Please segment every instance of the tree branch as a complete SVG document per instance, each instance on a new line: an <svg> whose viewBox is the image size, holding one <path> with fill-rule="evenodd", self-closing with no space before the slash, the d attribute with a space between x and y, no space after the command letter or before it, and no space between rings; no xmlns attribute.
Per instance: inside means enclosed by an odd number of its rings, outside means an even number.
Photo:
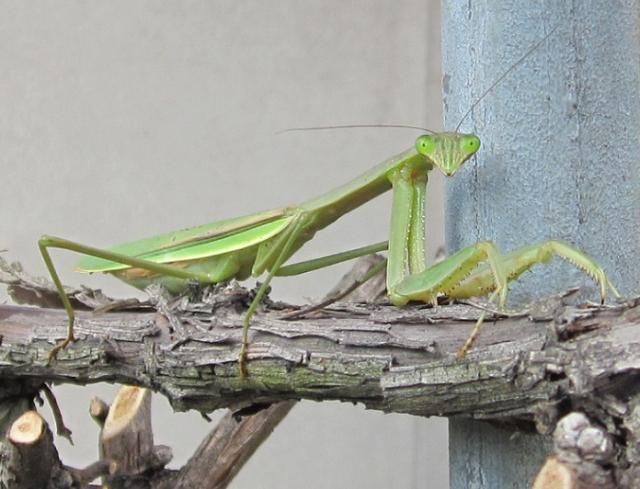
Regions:
<svg viewBox="0 0 640 489"><path fill-rule="evenodd" d="M195 409L205 413L225 406L242 413L260 412L239 422L230 414L203 442L189 463L179 471L158 470L154 488L180 481L180 487L194 487L202 477L200 460L222 453L207 474L216 474L214 487L223 487L297 399L357 401L372 409L418 415L461 416L517 425L521 429L555 435L554 453L539 475L536 488L564 476L566 489L608 486L635 487L639 484L640 394L636 386L640 367L640 297L613 306L565 305L565 294L533 304L528 310L496 317L495 311L490 313L474 347L463 360L455 356L480 314L490 308L466 305L397 308L386 305L339 305L306 319L282 320L283 312L293 306L271 304L253 318L250 334L249 378L239 377L238 361L243 315L251 296L245 289L233 287L199 290L197 299L172 301L159 296L153 298L158 312L149 312L149 303L123 302L145 310L102 313L79 312L76 329L79 340L61 353L55 363L47 365L49 349L66 334L67 315L61 310L0 305L0 375L36 392L46 382L88 383L106 381L148 387L165 395L177 410ZM11 285L20 297L55 305L55 296L34 281L24 294L25 282L19 278ZM110 299L84 289L70 291L76 300L90 306L110 304Z"/></svg>
<svg viewBox="0 0 640 489"><path fill-rule="evenodd" d="M293 321L280 320L281 311L272 309L256 316L251 325L248 380L239 378L237 362L243 312L231 306L217 309L214 314L203 311L202 303L190 304L171 313L188 336L179 338L163 314L123 312L99 314L79 312L76 328L80 340L61 353L55 363L47 366L47 356L52 344L66 333L66 317L63 311L0 305L0 375L16 378L37 376L43 381L86 383L106 381L145 386L163 393L177 410L195 409L206 412L223 407L238 408L256 403L268 403L292 399L337 400L364 403L368 408L421 415L460 415L497 420L532 421L542 403L558 403L569 398L581 398L594 393L615 395L633 383L640 368L640 338L636 333L640 312L638 299L616 307L564 306L541 318L513 317L486 324L473 350L461 361L454 356L480 312L469 306L441 306L437 310L421 307L403 309L387 306L345 306L324 317Z"/></svg>

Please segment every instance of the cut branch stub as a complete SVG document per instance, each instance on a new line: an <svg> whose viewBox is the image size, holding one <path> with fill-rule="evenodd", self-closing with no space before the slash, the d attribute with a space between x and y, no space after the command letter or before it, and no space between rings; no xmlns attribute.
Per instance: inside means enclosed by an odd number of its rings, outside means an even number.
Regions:
<svg viewBox="0 0 640 489"><path fill-rule="evenodd" d="M110 409L104 424L101 439L101 451L103 459L111 464L110 472L114 475L130 475L139 474L154 466L153 434L151 423L151 392L147 389L131 386L124 386L119 391Z"/></svg>
<svg viewBox="0 0 640 489"><path fill-rule="evenodd" d="M71 487L72 480L70 475L65 471L61 471L61 465L56 448L53 443L53 436L46 423L37 412L31 410L26 412L15 421L9 431L7 439L11 448L3 449L5 461L4 468L12 472L14 476L11 480L5 482L7 488L24 489L40 489L44 487ZM61 476L65 480L60 480Z"/></svg>

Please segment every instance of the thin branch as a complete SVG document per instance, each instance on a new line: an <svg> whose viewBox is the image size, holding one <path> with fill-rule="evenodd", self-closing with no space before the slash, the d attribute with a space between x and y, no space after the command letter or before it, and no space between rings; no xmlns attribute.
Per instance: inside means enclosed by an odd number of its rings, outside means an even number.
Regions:
<svg viewBox="0 0 640 489"><path fill-rule="evenodd" d="M361 402L371 409L425 415L464 415L496 419L532 417L540 401L555 401L560 389L567 393L584 388L584 381L576 385L570 373L577 369L594 384L619 373L615 362L603 373L599 367L606 344L607 359L623 358L625 372L640 370L640 339L634 329L640 321L638 300L616 307L562 307L546 319L510 318L494 321L490 317L476 344L463 361L456 360L456 350L462 345L480 312L468 306L415 307L404 309L378 305L344 306L329 317L287 322L280 319L281 310L270 310L256 316L252 326L248 380L239 378L237 363L242 325L242 312L233 307L218 308L215 313L205 312L203 303L190 304L174 313L190 336L177 339L163 316L152 313L121 312L98 315L80 312L77 327L80 340L61 353L56 364L47 365L48 350L66 332L66 317L62 311L0 305L0 375L86 384L105 380L148 387L163 393L177 410L196 409L205 413L225 406L237 409L249 405L301 398ZM554 371L554 380L547 379L549 371Z"/></svg>
<svg viewBox="0 0 640 489"><path fill-rule="evenodd" d="M251 330L248 379L240 379L237 363L244 310L249 297L241 289L216 289L202 291L196 298L164 304L162 313L138 312L79 313L76 327L80 340L61 353L56 364L47 365L48 351L66 332L66 315L58 310L0 305L0 375L7 379L88 384L104 380L147 387L163 393L177 410L195 409L205 413L224 406L247 412L280 401L284 413L298 399L357 401L372 409L418 415L463 416L517 424L523 429L552 433L559 419L577 412L589 418L615 444L618 460L592 472L597 477L626 482L620 487L636 487L640 477L637 448L640 437L640 407L636 394L640 368L640 297L615 305L566 305L562 296L539 302L524 314L496 317L492 312L465 305L417 306L401 309L386 305L336 305L321 317L291 321L281 320L285 304L272 304L253 318ZM222 488L264 438L282 413L265 411L239 423L230 415L211 433L182 472L166 471L164 481L185 477L183 487L190 487L190 478L213 452L223 458L208 471ZM468 355L459 361L455 355L480 315L487 315L486 324ZM580 458L585 448L578 445L578 459L568 468L578 474L588 464ZM563 457L564 447L556 447L556 457Z"/></svg>
<svg viewBox="0 0 640 489"><path fill-rule="evenodd" d="M172 481L171 487L181 488L222 489L226 488L231 481L253 454L294 406L297 401L285 401L270 406L253 415L240 418L235 417L233 413L228 412L202 442L192 457L180 471L176 479Z"/></svg>

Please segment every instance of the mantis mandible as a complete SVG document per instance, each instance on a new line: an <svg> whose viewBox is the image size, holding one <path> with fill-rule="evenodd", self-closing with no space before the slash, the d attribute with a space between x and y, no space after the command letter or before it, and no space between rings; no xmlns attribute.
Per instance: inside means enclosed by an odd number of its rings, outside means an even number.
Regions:
<svg viewBox="0 0 640 489"><path fill-rule="evenodd" d="M502 256L491 241L482 241L462 249L435 265L427 266L425 258L425 233L424 210L428 174L436 168L450 178L480 149L480 139L474 134L455 131L420 135L411 148L379 164L360 176L337 188L301 204L211 223L130 242L107 249L95 248L61 238L44 235L39 241L39 248L68 316L67 337L51 350L50 359L74 340L74 312L49 253L49 248L60 248L86 255L78 262L77 271L108 273L142 290L152 283L159 283L172 293L183 292L191 281L207 284L266 275L245 315L239 359L241 374L245 374L250 321L274 276L294 275L370 253L387 249L387 287L389 299L394 305L402 306L413 300L436 304L439 294L454 299L461 299L491 294L491 299L497 298L500 308L505 306L508 282L516 279L536 264L545 262L555 255L568 261L591 276L596 281L603 301L609 288L616 297L617 292L598 263L578 249L563 241L551 240L523 247ZM389 241L298 264L286 265L287 261L319 231L351 211L388 190L393 190ZM553 33L554 29L495 82L476 102L469 111L501 80L533 50Z"/></svg>

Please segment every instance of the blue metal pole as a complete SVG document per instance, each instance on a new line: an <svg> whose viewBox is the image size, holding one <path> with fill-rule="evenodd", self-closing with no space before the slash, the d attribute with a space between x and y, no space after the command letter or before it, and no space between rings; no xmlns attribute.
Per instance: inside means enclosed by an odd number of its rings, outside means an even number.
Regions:
<svg viewBox="0 0 640 489"><path fill-rule="evenodd" d="M475 161L470 162L447 184L446 241L450 252L482 239L491 239L504 251L553 237L573 243L597 259L623 294L640 293L640 240L636 231L640 218L640 66L639 0L585 0L581 2L532 2L528 0L443 1L443 79L445 127L452 130L479 96L531 47L557 26L557 31L485 97L462 124L461 130L479 134L483 145ZM451 420L450 426L451 488L528 487L543 458L547 441L542 437L529 437L524 445L515 444L511 432L475 422ZM598 299L590 279L570 265L556 261L540 267L510 288L512 301L520 303L576 285L587 285L589 298Z"/></svg>

